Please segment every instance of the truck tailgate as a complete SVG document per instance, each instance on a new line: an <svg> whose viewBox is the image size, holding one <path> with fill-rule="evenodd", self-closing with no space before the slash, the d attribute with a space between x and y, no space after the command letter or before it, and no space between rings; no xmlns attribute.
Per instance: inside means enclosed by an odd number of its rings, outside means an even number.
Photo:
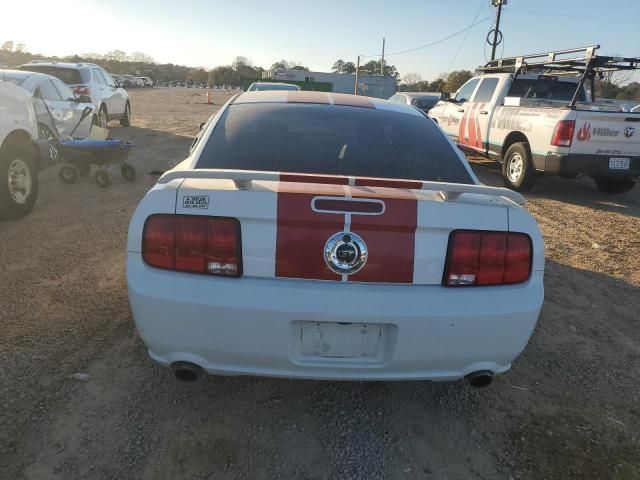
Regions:
<svg viewBox="0 0 640 480"><path fill-rule="evenodd" d="M574 140L570 149L570 154L581 154L606 155L627 157L640 156L640 115L631 113L593 111L593 112L578 111L575 126Z"/></svg>

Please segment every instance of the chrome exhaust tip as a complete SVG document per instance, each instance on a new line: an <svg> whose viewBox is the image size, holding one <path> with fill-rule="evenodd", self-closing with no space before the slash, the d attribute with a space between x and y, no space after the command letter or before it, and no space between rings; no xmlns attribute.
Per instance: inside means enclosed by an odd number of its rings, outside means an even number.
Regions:
<svg viewBox="0 0 640 480"><path fill-rule="evenodd" d="M493 377L493 372L486 370L482 370L468 374L465 378L469 384L473 387L478 388L483 388L488 386L492 383Z"/></svg>
<svg viewBox="0 0 640 480"><path fill-rule="evenodd" d="M194 382L205 375L203 368L195 364L188 362L176 362L170 365L173 371L176 378L177 379L183 382Z"/></svg>

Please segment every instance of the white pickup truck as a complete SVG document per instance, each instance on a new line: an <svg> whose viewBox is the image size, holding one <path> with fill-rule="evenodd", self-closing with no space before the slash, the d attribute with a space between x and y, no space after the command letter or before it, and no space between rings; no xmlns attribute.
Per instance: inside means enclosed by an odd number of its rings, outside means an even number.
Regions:
<svg viewBox="0 0 640 480"><path fill-rule="evenodd" d="M484 73L469 80L447 101L440 102L428 113L454 141L467 153L484 156L501 162L505 185L517 190L526 190L532 187L540 172L558 174L569 178L582 174L592 176L600 190L609 193L622 193L632 189L640 175L640 112L625 112L614 105L596 102L593 94L595 77L607 71L639 69L640 58L620 58L596 56L594 52L598 46L588 48L496 60L479 69Z"/></svg>
<svg viewBox="0 0 640 480"><path fill-rule="evenodd" d="M38 130L33 99L25 90L11 83L0 80L0 219L18 219L28 214L32 209L37 198L38 190L38 171L48 157L48 144L44 141L38 141Z"/></svg>

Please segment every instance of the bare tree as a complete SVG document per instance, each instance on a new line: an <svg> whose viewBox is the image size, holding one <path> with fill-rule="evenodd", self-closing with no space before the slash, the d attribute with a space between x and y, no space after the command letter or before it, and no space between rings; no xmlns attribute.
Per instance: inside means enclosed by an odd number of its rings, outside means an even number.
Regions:
<svg viewBox="0 0 640 480"><path fill-rule="evenodd" d="M146 54L142 52L136 51L137 52L133 52L129 57L129 60L133 62L148 63L155 63L153 58L149 55Z"/></svg>
<svg viewBox="0 0 640 480"><path fill-rule="evenodd" d="M14 42L10 40L8 40L3 43L1 47L2 50L10 52L12 51L14 46Z"/></svg>
<svg viewBox="0 0 640 480"><path fill-rule="evenodd" d="M402 76L402 80L408 85L413 85L417 84L422 81L422 78L420 74L414 72L410 72Z"/></svg>
<svg viewBox="0 0 640 480"><path fill-rule="evenodd" d="M19 43L15 46L15 50L14 51L18 53L26 52L26 45L23 43Z"/></svg>

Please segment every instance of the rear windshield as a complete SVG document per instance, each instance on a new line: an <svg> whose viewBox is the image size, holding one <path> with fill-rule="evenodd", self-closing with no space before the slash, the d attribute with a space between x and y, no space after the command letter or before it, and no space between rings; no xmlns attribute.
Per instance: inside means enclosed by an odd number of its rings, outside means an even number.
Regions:
<svg viewBox="0 0 640 480"><path fill-rule="evenodd" d="M453 147L441 132L433 121L423 116L366 108L290 103L256 103L230 105L217 124L195 168L238 169L355 176L449 182L471 184L472 179Z"/></svg>
<svg viewBox="0 0 640 480"><path fill-rule="evenodd" d="M576 82L571 82L549 79L524 79L516 78L510 88L507 96L528 99L535 99L557 101L571 101L578 85ZM581 89L578 101L586 101L584 90Z"/></svg>
<svg viewBox="0 0 640 480"><path fill-rule="evenodd" d="M20 68L23 70L38 72L54 76L69 85L88 83L90 82L90 76L89 69L77 69L60 67L31 65L27 65Z"/></svg>

